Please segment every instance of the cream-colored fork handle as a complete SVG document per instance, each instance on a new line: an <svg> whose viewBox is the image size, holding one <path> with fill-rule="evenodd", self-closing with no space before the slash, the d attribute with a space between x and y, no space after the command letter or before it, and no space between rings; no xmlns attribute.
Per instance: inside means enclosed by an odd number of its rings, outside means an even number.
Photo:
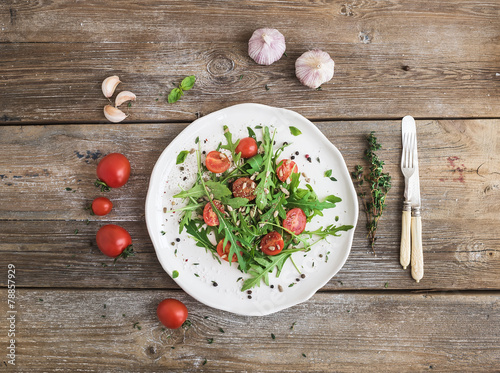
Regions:
<svg viewBox="0 0 500 373"><path fill-rule="evenodd" d="M404 204L402 215L401 237L400 252L400 263L405 270L410 263L411 243L410 237L411 217L411 207L410 203L406 202Z"/></svg>
<svg viewBox="0 0 500 373"><path fill-rule="evenodd" d="M421 215L411 216L411 234L412 238L411 261L411 273L413 278L418 282L423 278L424 272L422 240L422 232Z"/></svg>

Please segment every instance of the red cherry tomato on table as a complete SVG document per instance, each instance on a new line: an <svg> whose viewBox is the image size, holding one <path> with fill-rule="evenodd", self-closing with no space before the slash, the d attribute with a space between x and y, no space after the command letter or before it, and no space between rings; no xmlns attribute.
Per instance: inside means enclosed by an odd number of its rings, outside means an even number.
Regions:
<svg viewBox="0 0 500 373"><path fill-rule="evenodd" d="M279 163L281 164L277 167L277 175L280 181L285 182L288 177L293 173L298 173L298 168L295 162L287 159L286 159Z"/></svg>
<svg viewBox="0 0 500 373"><path fill-rule="evenodd" d="M176 329L182 326L186 320L188 316L188 311L186 306L180 301L172 298L168 298L160 302L157 308L157 315L161 323L166 327L170 329Z"/></svg>
<svg viewBox="0 0 500 373"><path fill-rule="evenodd" d="M129 162L127 158L123 155L119 153L112 153L105 156L99 163L97 167L97 176L102 182L106 183L108 187L114 188L118 188L124 185L128 180L130 175L131 167Z"/></svg>
<svg viewBox="0 0 500 373"><path fill-rule="evenodd" d="M260 246L263 253L267 255L277 255L283 250L284 246L284 241L281 235L277 232L273 231L264 236L261 241Z"/></svg>
<svg viewBox="0 0 500 373"><path fill-rule="evenodd" d="M205 222L208 226L215 226L219 225L219 220L217 215L213 210L212 204L209 202L205 205L203 213L203 218ZM216 200L212 200L214 204L221 213L224 213L223 207L220 201Z"/></svg>
<svg viewBox="0 0 500 373"><path fill-rule="evenodd" d="M111 212L113 204L112 203L108 198L104 197L99 197L93 200L92 205L91 204L92 211L95 215L102 216L106 215L110 212Z"/></svg>
<svg viewBox="0 0 500 373"><path fill-rule="evenodd" d="M241 158L250 158L256 155L258 151L258 149L257 144L255 139L251 137L247 137L240 140L235 150L235 154L241 153Z"/></svg>
<svg viewBox="0 0 500 373"><path fill-rule="evenodd" d="M292 232L296 235L298 235L303 232L306 226L307 218L303 210L299 208L294 208L287 212L286 217L283 222L283 228L284 228Z"/></svg>
<svg viewBox="0 0 500 373"><path fill-rule="evenodd" d="M231 244L228 240L225 247L223 250L223 245L224 239L223 239L221 240L220 240L217 246L217 252L221 258L228 262L229 262L229 257ZM238 255L234 254L233 255L231 262L237 262L237 256Z"/></svg>
<svg viewBox="0 0 500 373"><path fill-rule="evenodd" d="M257 185L254 181L246 177L242 177L233 182L232 189L234 197L238 197L247 198L250 202L256 198L255 192Z"/></svg>
<svg viewBox="0 0 500 373"><path fill-rule="evenodd" d="M208 170L214 173L221 173L226 171L230 166L230 161L228 157L223 153L216 151L212 151L207 154L205 163Z"/></svg>
<svg viewBox="0 0 500 373"><path fill-rule="evenodd" d="M123 254L126 249L130 251L123 256L126 256L132 255L131 248L127 249L132 246L132 240L130 235L127 230L119 226L112 224L108 224L100 228L96 235L96 239L97 245L101 252L107 256L115 258Z"/></svg>

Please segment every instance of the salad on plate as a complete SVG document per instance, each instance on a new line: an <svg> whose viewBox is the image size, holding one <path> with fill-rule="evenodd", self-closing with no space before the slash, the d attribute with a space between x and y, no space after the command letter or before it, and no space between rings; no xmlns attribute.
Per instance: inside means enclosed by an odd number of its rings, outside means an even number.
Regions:
<svg viewBox="0 0 500 373"><path fill-rule="evenodd" d="M276 130L272 131L266 126L247 127L248 137L234 139L227 126L223 126L225 140L214 149L203 149L199 137L195 142L199 148L195 151L183 150L178 154L176 164L182 164L190 153L195 154L197 167L195 182L190 188L181 190L172 197L186 201L185 205L169 212L180 212L179 233L185 231L196 241L196 245L211 253L216 262L226 261L245 274L241 279L241 292L259 286L263 283L269 286L269 275L273 273L278 278L285 263L290 261L300 275L301 271L293 260L292 253L311 251L316 243L341 234L340 232L352 229L353 225L338 225L328 220L318 229L308 230L308 223L315 217L323 217L323 210L335 208L342 199L333 194L319 199L305 174L300 172L296 163L291 159L282 157L284 150L292 144L286 143L276 144ZM291 133L298 129L290 126ZM305 181L305 187L301 187L301 180ZM255 131L262 133L258 137Z"/></svg>

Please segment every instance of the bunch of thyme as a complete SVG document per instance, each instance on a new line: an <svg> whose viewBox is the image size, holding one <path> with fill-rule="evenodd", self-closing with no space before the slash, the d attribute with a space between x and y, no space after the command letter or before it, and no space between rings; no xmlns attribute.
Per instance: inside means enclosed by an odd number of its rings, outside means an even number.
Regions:
<svg viewBox="0 0 500 373"><path fill-rule="evenodd" d="M369 172L365 173L361 165L356 165L354 171L351 175L358 190L358 195L363 204L367 219L367 224L368 236L373 252L375 252L374 247L378 222L386 206L385 201L387 194L391 188L391 176L383 171L384 162L374 153L382 147L378 142L372 131L367 137L368 146L365 152L365 158L369 163Z"/></svg>

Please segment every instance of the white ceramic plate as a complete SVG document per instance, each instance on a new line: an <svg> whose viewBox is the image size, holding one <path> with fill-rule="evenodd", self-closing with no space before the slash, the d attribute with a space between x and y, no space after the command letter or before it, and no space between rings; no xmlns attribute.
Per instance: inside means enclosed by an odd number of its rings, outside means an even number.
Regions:
<svg viewBox="0 0 500 373"><path fill-rule="evenodd" d="M195 241L184 232L179 234L179 213L167 212L185 204L180 200L171 197L182 189L188 189L194 184L197 170L195 153L188 155L184 164L176 165L176 157L183 150L196 149L195 139L199 137L202 150L208 152L215 149L220 142L224 142L223 125L227 125L235 140L249 135L246 127L269 126L271 131L276 130L276 144L280 145L285 141L291 144L282 154L282 158L289 158L293 153L300 172L305 172L319 198L334 194L343 199L335 208L324 210L324 216L315 218L307 226L308 231L331 224L356 226L358 214L357 197L346 165L340 152L310 121L293 111L256 104L240 104L212 113L193 122L168 145L159 158L152 172L145 206L147 227L159 260L164 269L171 277L175 270L180 274L174 279L186 292L199 301L209 306L242 315L266 315L292 306L307 300L340 270L349 255L355 228L313 246L309 253L298 252L293 254L293 260L305 278L300 275L290 261L286 263L279 278L270 275L271 288L262 283L260 287L252 289L251 298L247 292L241 292L242 281L237 279L248 277L232 265L224 261L220 264L205 249L195 245ZM303 134L294 137L290 132L289 126L297 127ZM337 181L324 177L324 172L331 168ZM255 128L256 138L261 139L262 131ZM306 153L311 157L312 163L305 158ZM306 184L301 176L301 188Z"/></svg>

